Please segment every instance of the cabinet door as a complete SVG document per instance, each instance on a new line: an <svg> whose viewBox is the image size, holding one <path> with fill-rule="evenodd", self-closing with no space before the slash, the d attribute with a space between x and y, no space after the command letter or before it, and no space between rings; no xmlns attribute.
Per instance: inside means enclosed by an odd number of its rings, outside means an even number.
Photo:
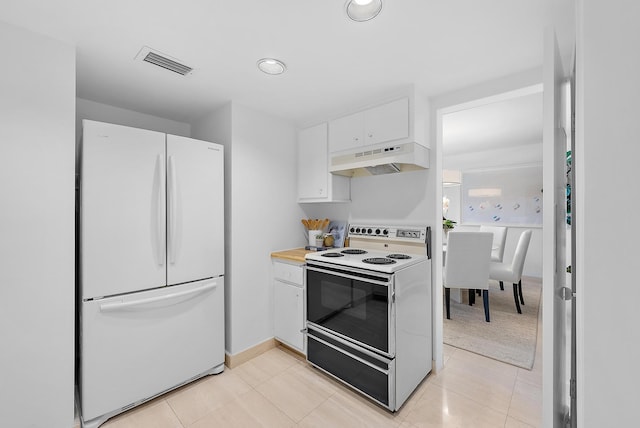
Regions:
<svg viewBox="0 0 640 428"><path fill-rule="evenodd" d="M364 112L365 132L365 140L367 145L387 142L397 140L409 138L409 102L408 98L403 98L368 110Z"/></svg>
<svg viewBox="0 0 640 428"><path fill-rule="evenodd" d="M274 334L276 338L304 353L304 337L301 331L304 327L304 316L303 305L304 299L303 292L303 288L274 279Z"/></svg>
<svg viewBox="0 0 640 428"><path fill-rule="evenodd" d="M328 197L328 180L329 182L328 169L327 136L327 122L313 127L301 130L299 133L298 144L298 195L299 199L305 199L324 198Z"/></svg>
<svg viewBox="0 0 640 428"><path fill-rule="evenodd" d="M332 121L329 124L329 150L331 153L356 148L364 145L363 137L364 123L364 115L361 111Z"/></svg>
<svg viewBox="0 0 640 428"><path fill-rule="evenodd" d="M167 281L170 285L224 275L224 191L223 146L209 142L167 134Z"/></svg>

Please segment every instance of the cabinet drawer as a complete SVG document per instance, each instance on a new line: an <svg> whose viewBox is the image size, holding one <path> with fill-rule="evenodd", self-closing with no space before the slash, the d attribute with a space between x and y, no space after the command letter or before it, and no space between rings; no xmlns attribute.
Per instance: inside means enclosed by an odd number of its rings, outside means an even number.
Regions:
<svg viewBox="0 0 640 428"><path fill-rule="evenodd" d="M304 266L274 261L274 278L284 281L302 286L304 283Z"/></svg>

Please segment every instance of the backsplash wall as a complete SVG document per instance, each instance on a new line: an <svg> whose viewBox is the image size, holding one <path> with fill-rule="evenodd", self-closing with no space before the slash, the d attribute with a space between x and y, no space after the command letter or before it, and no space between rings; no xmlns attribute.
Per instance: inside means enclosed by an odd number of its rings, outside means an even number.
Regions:
<svg viewBox="0 0 640 428"><path fill-rule="evenodd" d="M356 221L372 221L394 225L425 225L433 227L436 223L434 219L434 205L435 195L430 191L429 180L433 170L425 170L365 177L351 178L351 203L341 203L299 204L308 218L328 218L333 220ZM300 224L301 233L305 228Z"/></svg>

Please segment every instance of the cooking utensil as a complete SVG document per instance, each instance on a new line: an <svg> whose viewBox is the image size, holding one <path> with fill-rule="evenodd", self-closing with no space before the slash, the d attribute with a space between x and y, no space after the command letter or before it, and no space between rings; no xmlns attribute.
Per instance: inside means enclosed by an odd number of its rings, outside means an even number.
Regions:
<svg viewBox="0 0 640 428"><path fill-rule="evenodd" d="M329 223L330 222L328 218L325 218L322 223L321 229L324 230L328 227Z"/></svg>

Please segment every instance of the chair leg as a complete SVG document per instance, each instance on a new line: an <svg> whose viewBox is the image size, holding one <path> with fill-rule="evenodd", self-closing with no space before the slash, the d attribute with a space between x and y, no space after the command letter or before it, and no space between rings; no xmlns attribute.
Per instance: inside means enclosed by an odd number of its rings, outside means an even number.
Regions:
<svg viewBox="0 0 640 428"><path fill-rule="evenodd" d="M446 314L446 318L449 319L450 319L450 288L445 288L445 298Z"/></svg>
<svg viewBox="0 0 640 428"><path fill-rule="evenodd" d="M483 300L484 309L486 322L490 322L489 307L489 303L488 290L482 290Z"/></svg>
<svg viewBox="0 0 640 428"><path fill-rule="evenodd" d="M503 290L504 290L504 286L503 281L499 281L500 289Z"/></svg>
<svg viewBox="0 0 640 428"><path fill-rule="evenodd" d="M478 296L481 296L481 290L479 289L477 289L475 290Z"/></svg>
<svg viewBox="0 0 640 428"><path fill-rule="evenodd" d="M475 305L475 290L471 289L469 289L468 292L469 302L469 306L472 306L474 303Z"/></svg>
<svg viewBox="0 0 640 428"><path fill-rule="evenodd" d="M518 284L519 294L520 301L521 305L523 305L525 304L523 298L522 288L521 279Z"/></svg>
<svg viewBox="0 0 640 428"><path fill-rule="evenodd" d="M513 291L515 304L516 304L517 311L520 315L522 313L519 300L518 291L518 285L517 283L513 283Z"/></svg>

